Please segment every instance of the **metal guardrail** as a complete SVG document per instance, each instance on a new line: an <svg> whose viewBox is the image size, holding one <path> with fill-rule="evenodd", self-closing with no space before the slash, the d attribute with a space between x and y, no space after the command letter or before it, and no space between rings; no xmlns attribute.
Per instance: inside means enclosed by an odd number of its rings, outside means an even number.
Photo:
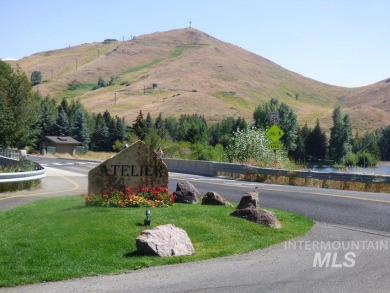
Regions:
<svg viewBox="0 0 390 293"><path fill-rule="evenodd" d="M22 172L4 173L0 173L0 183L4 183L17 182L23 181L38 180L43 178L47 175L45 173L46 171L43 167L42 169L33 171Z"/></svg>
<svg viewBox="0 0 390 293"><path fill-rule="evenodd" d="M34 170L30 171L10 172L0 173L0 183L20 182L23 181L38 180L43 178L46 176L44 168L38 163L33 163L33 169ZM26 159L22 151L18 151L6 149L0 149L0 165L8 167L8 166L30 164L32 163Z"/></svg>
<svg viewBox="0 0 390 293"><path fill-rule="evenodd" d="M358 182L379 184L378 183L390 184L390 175L363 174L343 172L323 172L319 171L297 170L277 169L265 168L242 164L215 162L184 160L180 160L164 158L163 160L167 165L169 171L174 172L208 176L216 176L224 173L229 174L252 175L260 175L283 176L291 178L306 178L324 180L329 180L349 182Z"/></svg>

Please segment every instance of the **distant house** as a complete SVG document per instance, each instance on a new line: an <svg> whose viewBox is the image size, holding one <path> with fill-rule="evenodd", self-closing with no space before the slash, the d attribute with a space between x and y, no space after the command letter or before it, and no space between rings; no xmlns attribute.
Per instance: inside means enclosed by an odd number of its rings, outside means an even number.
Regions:
<svg viewBox="0 0 390 293"><path fill-rule="evenodd" d="M72 155L74 155L76 150L76 146L81 144L80 142L68 136L45 136L45 137L41 139L38 143L39 151L40 149L41 154L52 153L68 153Z"/></svg>

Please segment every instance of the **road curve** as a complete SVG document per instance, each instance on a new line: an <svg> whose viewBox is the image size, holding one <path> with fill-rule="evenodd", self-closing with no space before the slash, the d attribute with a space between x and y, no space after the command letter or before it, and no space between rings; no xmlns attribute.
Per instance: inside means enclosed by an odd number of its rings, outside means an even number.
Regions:
<svg viewBox="0 0 390 293"><path fill-rule="evenodd" d="M314 292L350 292L354 291L369 292L388 292L390 281L388 266L390 262L390 194L379 194L348 192L333 190L272 185L171 173L170 178L169 189L173 190L178 180L187 180L194 184L201 192L216 191L228 199L236 201L248 190L259 190L261 205L300 212L318 221L313 230L304 237L279 245L245 254L191 263L145 269L118 275L100 276L10 288L1 288L0 292L168 292ZM64 165L51 165L47 164L48 175L43 181L43 189L28 194L16 193L0 196L0 209L7 209L22 203L55 195L78 194L86 191L86 176L89 166L68 163ZM328 255L330 261L321 263Z"/></svg>

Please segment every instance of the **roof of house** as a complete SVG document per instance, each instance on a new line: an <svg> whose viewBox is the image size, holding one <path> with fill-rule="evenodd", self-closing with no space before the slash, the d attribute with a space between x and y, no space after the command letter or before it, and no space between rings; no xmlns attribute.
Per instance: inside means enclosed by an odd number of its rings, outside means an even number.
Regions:
<svg viewBox="0 0 390 293"><path fill-rule="evenodd" d="M42 140L45 138L57 144L80 144L82 143L76 140L71 137L67 136L45 136Z"/></svg>

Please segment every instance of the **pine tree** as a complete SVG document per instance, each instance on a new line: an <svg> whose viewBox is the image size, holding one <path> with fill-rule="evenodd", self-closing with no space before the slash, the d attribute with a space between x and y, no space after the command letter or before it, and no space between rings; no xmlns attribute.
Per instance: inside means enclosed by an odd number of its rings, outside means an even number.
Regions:
<svg viewBox="0 0 390 293"><path fill-rule="evenodd" d="M381 160L388 161L390 161L390 125L388 126L383 128L378 131L378 135L379 139L378 140L378 144L380 151L380 156Z"/></svg>
<svg viewBox="0 0 390 293"><path fill-rule="evenodd" d="M336 162L340 162L344 160L346 156L351 150L351 140L352 134L351 125L349 121L349 115L342 116L341 110L341 106L339 105L334 108L332 119L333 119L333 126L330 131L329 152L329 157Z"/></svg>
<svg viewBox="0 0 390 293"><path fill-rule="evenodd" d="M166 117L164 120L164 122L165 128L167 132L167 136L168 136L174 141L178 141L178 121L176 117Z"/></svg>
<svg viewBox="0 0 390 293"><path fill-rule="evenodd" d="M322 131L320 125L318 118L316 124L316 125L312 131L310 131L305 141L305 145L306 155L311 157L316 160L324 160L326 156L327 145L325 132Z"/></svg>
<svg viewBox="0 0 390 293"><path fill-rule="evenodd" d="M125 140L126 130L126 124L124 118L120 119L117 115L115 118L115 141L117 141L117 140L122 142Z"/></svg>
<svg viewBox="0 0 390 293"><path fill-rule="evenodd" d="M89 135L87 122L85 114L83 109L81 108L80 107L76 114L74 124L73 132L73 136L76 140L80 141L84 149L84 151L87 151L89 147L90 137Z"/></svg>
<svg viewBox="0 0 390 293"><path fill-rule="evenodd" d="M105 121L100 113L96 116L96 121L95 130L92 136L92 142L91 140L92 149L95 151L111 151L112 149L112 144L111 146L109 142L110 142L109 137L110 139L109 129L107 126Z"/></svg>
<svg viewBox="0 0 390 293"><path fill-rule="evenodd" d="M49 97L47 97L39 102L39 115L38 126L40 130L40 135L41 137L46 136L55 135L56 129L56 125L57 111L56 107L55 102L53 99L49 99Z"/></svg>
<svg viewBox="0 0 390 293"><path fill-rule="evenodd" d="M31 74L31 84L34 86L40 84L42 80L42 75L40 71L33 71Z"/></svg>
<svg viewBox="0 0 390 293"><path fill-rule="evenodd" d="M56 129L57 135L62 136L69 136L70 134L70 127L68 117L64 109L64 108L61 107L58 111L58 116L56 122Z"/></svg>
<svg viewBox="0 0 390 293"><path fill-rule="evenodd" d="M157 131L157 133L160 137L161 138L167 138L168 136L168 134L165 125L165 119L164 121L161 111L155 121L154 126L154 127Z"/></svg>
<svg viewBox="0 0 390 293"><path fill-rule="evenodd" d="M144 140L147 133L147 125L146 121L143 116L142 111L140 111L139 114L134 122L133 126L132 127L135 133L138 137L140 140Z"/></svg>
<svg viewBox="0 0 390 293"><path fill-rule="evenodd" d="M146 119L146 124L148 129L153 129L154 127L153 119L152 118L150 113L148 112Z"/></svg>

